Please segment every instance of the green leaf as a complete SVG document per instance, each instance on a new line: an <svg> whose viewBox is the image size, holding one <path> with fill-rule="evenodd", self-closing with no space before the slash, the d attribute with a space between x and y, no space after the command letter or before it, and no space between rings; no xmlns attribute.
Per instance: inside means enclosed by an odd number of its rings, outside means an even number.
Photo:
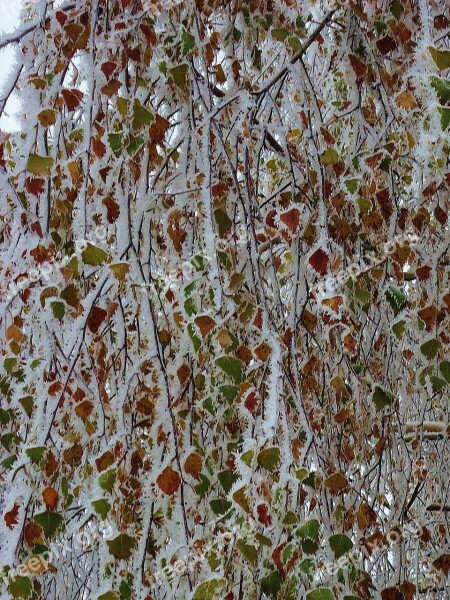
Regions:
<svg viewBox="0 0 450 600"><path fill-rule="evenodd" d="M430 381L432 385L433 392L438 392L442 390L443 388L447 386L447 385L446 381L436 376L432 375L430 375Z"/></svg>
<svg viewBox="0 0 450 600"><path fill-rule="evenodd" d="M450 101L450 80L446 79L439 78L435 76L431 76L431 84L438 96L439 100L441 104L445 104Z"/></svg>
<svg viewBox="0 0 450 600"><path fill-rule="evenodd" d="M403 4L401 0L393 0L391 3L390 8L391 14L395 17L397 21L401 18L400 17L404 10Z"/></svg>
<svg viewBox="0 0 450 600"><path fill-rule="evenodd" d="M23 599L26 600L32 597L32 583L31 578L19 576L21 577L16 577L9 582L9 591L13 598Z"/></svg>
<svg viewBox="0 0 450 600"><path fill-rule="evenodd" d="M222 515L227 513L230 509L232 505L232 503L223 498L216 498L218 499L211 500L210 503L211 508L215 514Z"/></svg>
<svg viewBox="0 0 450 600"><path fill-rule="evenodd" d="M120 157L122 153L123 132L118 132L120 133L109 133L108 136L108 141L111 148L116 157Z"/></svg>
<svg viewBox="0 0 450 600"><path fill-rule="evenodd" d="M237 387L235 386L227 385L226 385L218 387L220 392L229 403L233 402L237 396L239 391Z"/></svg>
<svg viewBox="0 0 450 600"><path fill-rule="evenodd" d="M218 479L225 492L228 493L231 489L235 482L239 479L239 475L235 473L229 469L223 471L218 474Z"/></svg>
<svg viewBox="0 0 450 600"><path fill-rule="evenodd" d="M450 50L439 50L431 46L430 45L428 49L435 63L440 70L444 70L450 68Z"/></svg>
<svg viewBox="0 0 450 600"><path fill-rule="evenodd" d="M372 210L372 206L371 202L367 199L363 197L358 197L356 201L357 204L360 212L364 214Z"/></svg>
<svg viewBox="0 0 450 600"><path fill-rule="evenodd" d="M263 450L258 454L257 459L258 465L263 468L270 472L274 472L278 465L280 458L280 451L279 447L271 447Z"/></svg>
<svg viewBox="0 0 450 600"><path fill-rule="evenodd" d="M244 364L241 360L235 358L230 356L224 356L219 358L215 361L218 366L231 378L238 384L242 383L243 378Z"/></svg>
<svg viewBox="0 0 450 600"><path fill-rule="evenodd" d="M356 193L358 189L360 181L359 179L351 179L345 181L345 185L346 185L348 191L352 194Z"/></svg>
<svg viewBox="0 0 450 600"><path fill-rule="evenodd" d="M31 462L36 464L40 462L42 459L46 450L46 446L41 446L43 447L36 447L27 449L26 452L27 456L30 458Z"/></svg>
<svg viewBox="0 0 450 600"><path fill-rule="evenodd" d="M75 308L78 306L80 299L79 290L74 284L70 284L61 291L60 296L66 303Z"/></svg>
<svg viewBox="0 0 450 600"><path fill-rule="evenodd" d="M397 316L403 309L406 306L407 300L404 290L400 288L394 286L390 286L386 291L385 296L392 308L395 316Z"/></svg>
<svg viewBox="0 0 450 600"><path fill-rule="evenodd" d="M242 540L237 540L236 546L242 554L251 565L256 565L258 557L258 553L257 548L249 544L247 544Z"/></svg>
<svg viewBox="0 0 450 600"><path fill-rule="evenodd" d="M201 474L199 475L200 479L200 483L194 486L195 493L201 497L203 497L208 492L210 485L210 481L205 475Z"/></svg>
<svg viewBox="0 0 450 600"><path fill-rule="evenodd" d="M129 579L130 583L128 583L124 580L123 579L119 587L120 596L121 600L131 600L132 594L132 588L131 586L132 580L131 576Z"/></svg>
<svg viewBox="0 0 450 600"><path fill-rule="evenodd" d="M232 221L228 215L221 209L216 209L214 212L214 216L218 227L219 235L222 238L231 231L232 225Z"/></svg>
<svg viewBox="0 0 450 600"><path fill-rule="evenodd" d="M391 405L394 399L394 395L389 391L386 390L376 385L373 393L372 400L376 407L377 411L383 410L386 407Z"/></svg>
<svg viewBox="0 0 450 600"><path fill-rule="evenodd" d="M327 588L318 588L311 591L306 594L306 600L335 600L335 597L331 589Z"/></svg>
<svg viewBox="0 0 450 600"><path fill-rule="evenodd" d="M98 596L98 600L118 600L119 597L116 592L115 592L110 591L106 593L101 595L102 596Z"/></svg>
<svg viewBox="0 0 450 600"><path fill-rule="evenodd" d="M338 153L334 148L330 147L327 148L327 149L322 155L321 161L323 165L332 165L338 162L340 158Z"/></svg>
<svg viewBox="0 0 450 600"><path fill-rule="evenodd" d="M311 519L305 523L300 527L296 530L296 534L301 540L305 540L309 539L314 541L318 541L319 537L320 524L317 519Z"/></svg>
<svg viewBox="0 0 450 600"><path fill-rule="evenodd" d="M300 39L296 36L290 36L287 41L289 45L294 52L298 52L301 50L302 46Z"/></svg>
<svg viewBox="0 0 450 600"><path fill-rule="evenodd" d="M194 593L192 600L216 600L226 582L226 580L222 578L215 578L204 582L197 586Z"/></svg>
<svg viewBox="0 0 450 600"><path fill-rule="evenodd" d="M183 55L185 55L195 48L195 37L193 36L184 29L183 28L182 37L183 48L182 51Z"/></svg>
<svg viewBox="0 0 450 600"><path fill-rule="evenodd" d="M108 254L102 249L98 247L89 244L82 252L82 258L84 263L93 266L97 266L102 264L108 259Z"/></svg>
<svg viewBox="0 0 450 600"><path fill-rule="evenodd" d="M446 361L442 361L439 366L439 370L446 382L450 384L450 362Z"/></svg>
<svg viewBox="0 0 450 600"><path fill-rule="evenodd" d="M392 329L397 338L400 340L402 339L405 331L406 321L402 320L393 325Z"/></svg>
<svg viewBox="0 0 450 600"><path fill-rule="evenodd" d="M133 105L133 116L132 125L133 129L139 129L143 127L152 123L154 119L152 112L145 107L140 103L138 99L135 99Z"/></svg>
<svg viewBox="0 0 450 600"><path fill-rule="evenodd" d="M278 41L283 41L288 37L289 33L287 29L283 28L275 28L271 30L271 34L272 38Z"/></svg>
<svg viewBox="0 0 450 600"><path fill-rule="evenodd" d="M169 69L169 73L174 82L176 86L183 90L187 87L188 75L189 68L187 64L182 64Z"/></svg>
<svg viewBox="0 0 450 600"><path fill-rule="evenodd" d="M106 500L102 499L99 500L95 501L92 502L92 505L97 514L98 514L102 517L100 518L106 519L108 513L111 507L111 506Z"/></svg>
<svg viewBox="0 0 450 600"><path fill-rule="evenodd" d="M346 535L342 534L336 534L331 536L330 536L329 540L330 546L334 553L336 560L342 556L347 552L353 547L353 543Z"/></svg>
<svg viewBox="0 0 450 600"><path fill-rule="evenodd" d="M430 360L434 359L442 347L442 343L437 339L432 339L420 346L421 352Z"/></svg>
<svg viewBox="0 0 450 600"><path fill-rule="evenodd" d="M27 171L33 174L38 175L50 175L53 162L53 158L45 156L40 156L36 154L31 154L28 159L27 164Z"/></svg>
<svg viewBox="0 0 450 600"><path fill-rule="evenodd" d="M48 511L44 512L33 516L33 520L41 527L46 538L51 538L57 531L63 523L63 517L59 514L54 512Z"/></svg>
<svg viewBox="0 0 450 600"><path fill-rule="evenodd" d="M115 472L114 468L103 473L99 476L99 484L101 488L111 493L115 482L116 480L116 470Z"/></svg>
<svg viewBox="0 0 450 600"><path fill-rule="evenodd" d="M273 572L261 580L261 588L264 593L268 596L272 598L277 598L277 596L282 584L282 579L277 571L273 571Z"/></svg>
<svg viewBox="0 0 450 600"><path fill-rule="evenodd" d="M131 138L131 140L126 149L127 149L127 153L132 157L134 157L144 145L145 142L143 136L139 136L135 138Z"/></svg>
<svg viewBox="0 0 450 600"><path fill-rule="evenodd" d="M131 537L126 534L122 534L117 537L107 542L109 548L109 552L117 559L128 560L131 555L131 551L134 547L136 543L135 537Z"/></svg>
<svg viewBox="0 0 450 600"><path fill-rule="evenodd" d="M193 344L194 350L197 352L201 346L201 340L197 334L195 329L193 325L189 324L187 328L188 330L189 337L190 337Z"/></svg>
<svg viewBox="0 0 450 600"><path fill-rule="evenodd" d="M440 107L440 105L437 109L440 115L441 123L441 127L444 132L449 126L450 124L450 108Z"/></svg>
<svg viewBox="0 0 450 600"><path fill-rule="evenodd" d="M184 304L184 308L188 316L192 316L196 314L197 314L197 309L195 299L195 297L191 297L186 300Z"/></svg>

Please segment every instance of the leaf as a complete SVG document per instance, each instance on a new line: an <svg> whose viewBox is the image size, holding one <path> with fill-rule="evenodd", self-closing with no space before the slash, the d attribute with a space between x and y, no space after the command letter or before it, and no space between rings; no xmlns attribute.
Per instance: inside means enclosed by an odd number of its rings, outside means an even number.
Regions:
<svg viewBox="0 0 450 600"><path fill-rule="evenodd" d="M62 89L61 94L67 107L70 111L74 111L79 105L84 96L84 95L80 90L76 89Z"/></svg>
<svg viewBox="0 0 450 600"><path fill-rule="evenodd" d="M212 318L207 315L202 315L204 316L199 316L195 318L195 324L199 327L202 337L205 338L210 332L214 330L216 323Z"/></svg>
<svg viewBox="0 0 450 600"><path fill-rule="evenodd" d="M326 151L322 154L321 160L322 164L326 166L336 164L340 159L338 152L333 148L332 147L328 147Z"/></svg>
<svg viewBox="0 0 450 600"><path fill-rule="evenodd" d="M256 565L258 560L258 552L255 546L246 543L241 539L237 541L236 546L242 554L251 565Z"/></svg>
<svg viewBox="0 0 450 600"><path fill-rule="evenodd" d="M450 384L450 362L446 361L442 361L439 366L440 373L441 373L446 382Z"/></svg>
<svg viewBox="0 0 450 600"><path fill-rule="evenodd" d="M63 523L63 517L59 514L54 512L48 511L33 516L33 521L41 527L44 534L47 539L51 539Z"/></svg>
<svg viewBox="0 0 450 600"><path fill-rule="evenodd" d="M320 248L311 255L308 262L319 274L323 276L327 273L329 260L328 255Z"/></svg>
<svg viewBox="0 0 450 600"><path fill-rule="evenodd" d="M226 234L230 232L232 227L232 221L225 211L221 209L216 209L214 212L214 216L218 227L219 235L222 238L226 236Z"/></svg>
<svg viewBox="0 0 450 600"><path fill-rule="evenodd" d="M387 35L386 36L382 38L376 42L377 47L381 54L385 55L390 52L396 49L396 45L395 41L391 36Z"/></svg>
<svg viewBox="0 0 450 600"><path fill-rule="evenodd" d="M420 346L421 352L430 360L434 359L442 347L442 343L437 339L432 339L425 343Z"/></svg>
<svg viewBox="0 0 450 600"><path fill-rule="evenodd" d="M101 307L95 306L92 309L90 314L87 320L87 325L89 329L93 334L97 333L101 325L107 316L107 311Z"/></svg>
<svg viewBox="0 0 450 600"><path fill-rule="evenodd" d="M201 472L202 468L202 462L203 464L202 458L199 454L195 453L191 453L186 459L184 465L184 470L194 478L194 479L199 480L199 476Z"/></svg>
<svg viewBox="0 0 450 600"><path fill-rule="evenodd" d="M306 600L335 600L335 597L331 589L327 588L318 588L311 591L306 594Z"/></svg>
<svg viewBox="0 0 450 600"><path fill-rule="evenodd" d="M92 502L92 505L96 513L99 514L102 519L106 519L108 514L111 507L111 506L106 500L102 499L95 501Z"/></svg>
<svg viewBox="0 0 450 600"><path fill-rule="evenodd" d="M431 78L431 85L435 90L438 96L440 103L443 104L450 102L450 80L446 79L443 79L433 76Z"/></svg>
<svg viewBox="0 0 450 600"><path fill-rule="evenodd" d="M324 485L333 493L336 494L340 493L344 491L348 488L348 481L345 476L340 473L335 473L329 477L324 481Z"/></svg>
<svg viewBox="0 0 450 600"><path fill-rule="evenodd" d="M36 447L27 449L26 452L27 455L30 459L32 463L37 464L41 461L46 451L46 447L44 446L40 446L42 447Z"/></svg>
<svg viewBox="0 0 450 600"><path fill-rule="evenodd" d="M449 127L450 123L450 108L440 107L438 105L437 109L440 115L441 125L442 130L444 131Z"/></svg>
<svg viewBox="0 0 450 600"><path fill-rule="evenodd" d="M391 405L394 399L394 395L389 391L386 390L376 385L372 396L372 400L376 407L377 411L383 410L386 407Z"/></svg>
<svg viewBox="0 0 450 600"><path fill-rule="evenodd" d="M409 90L405 90L398 95L395 100L397 106L406 110L411 110L417 107L417 103L414 96Z"/></svg>
<svg viewBox="0 0 450 600"><path fill-rule="evenodd" d="M226 583L226 580L222 578L214 578L204 582L197 586L195 590L193 595L192 600L216 600L218 597L223 587Z"/></svg>
<svg viewBox="0 0 450 600"><path fill-rule="evenodd" d="M14 527L18 522L19 505L15 504L14 504L13 508L9 511L5 513L4 518L4 520L8 528L12 530L14 529Z"/></svg>
<svg viewBox="0 0 450 600"><path fill-rule="evenodd" d="M305 523L300 527L296 531L296 535L302 540L307 540L318 541L319 537L319 533L320 527L319 521L316 519L311 519Z"/></svg>
<svg viewBox="0 0 450 600"><path fill-rule="evenodd" d="M176 86L183 90L187 87L188 74L189 68L187 64L182 64L169 69L169 73L174 82Z"/></svg>
<svg viewBox="0 0 450 600"><path fill-rule="evenodd" d="M443 572L446 576L449 574L450 568L450 554L443 554L433 561L433 566L437 569Z"/></svg>
<svg viewBox="0 0 450 600"><path fill-rule="evenodd" d="M30 154L27 163L27 171L35 175L50 175L53 162L53 157L42 156L35 154Z"/></svg>
<svg viewBox="0 0 450 600"><path fill-rule="evenodd" d="M75 308L78 306L80 299L79 291L74 284L70 284L61 291L60 296L68 305Z"/></svg>
<svg viewBox="0 0 450 600"><path fill-rule="evenodd" d="M107 219L109 223L113 223L119 218L120 214L120 208L119 204L109 197L105 197L102 201L102 204L106 207L107 211Z"/></svg>
<svg viewBox="0 0 450 600"><path fill-rule="evenodd" d="M54 509L57 505L59 496L57 491L52 487L46 487L42 493L43 498L47 509Z"/></svg>
<svg viewBox="0 0 450 600"><path fill-rule="evenodd" d="M42 111L38 114L38 119L42 127L48 127L55 124L56 122L56 112L51 109L47 109Z"/></svg>
<svg viewBox="0 0 450 600"><path fill-rule="evenodd" d="M32 582L30 578L26 577L19 576L14 578L10 580L9 585L9 591L13 598L21 599L26 600L32 598Z"/></svg>
<svg viewBox="0 0 450 600"><path fill-rule="evenodd" d="M219 358L215 361L218 366L231 378L238 384L242 383L244 367L244 363L240 360L233 357L228 356L224 356Z"/></svg>
<svg viewBox="0 0 450 600"><path fill-rule="evenodd" d="M232 506L232 503L223 498L218 498L210 501L210 505L212 510L215 514L221 515L225 514L229 511Z"/></svg>
<svg viewBox="0 0 450 600"><path fill-rule="evenodd" d="M132 125L133 129L139 129L147 125L151 125L154 119L152 112L145 107L140 103L138 99L135 99L133 105L133 116Z"/></svg>
<svg viewBox="0 0 450 600"><path fill-rule="evenodd" d="M231 489L235 482L239 479L239 475L235 473L229 469L223 471L218 474L218 479L225 492L228 493Z"/></svg>
<svg viewBox="0 0 450 600"><path fill-rule="evenodd" d="M439 50L431 46L430 45L428 49L432 57L432 58L439 70L444 70L450 68L450 50Z"/></svg>
<svg viewBox="0 0 450 600"><path fill-rule="evenodd" d="M134 547L136 543L135 537L131 537L126 534L122 534L112 540L108 540L107 542L109 549L110 554L114 556L116 559L127 560L129 559L132 553L131 551Z"/></svg>
<svg viewBox="0 0 450 600"><path fill-rule="evenodd" d="M350 62L353 69L357 78L358 79L362 79L365 75L367 68L364 62L362 62L359 58L352 54L350 54L349 57Z"/></svg>
<svg viewBox="0 0 450 600"><path fill-rule="evenodd" d="M280 574L276 571L274 571L261 580L261 588L264 593L268 596L274 599L278 598L278 593L281 589L282 581Z"/></svg>
<svg viewBox="0 0 450 600"><path fill-rule="evenodd" d="M89 400L86 399L76 406L75 411L76 415L82 419L84 421L88 419L94 408L94 407L93 403Z"/></svg>
<svg viewBox="0 0 450 600"><path fill-rule="evenodd" d="M394 316L397 316L403 309L406 306L407 300L404 290L396 287L392 286L388 288L385 294L386 298L391 306L394 312Z"/></svg>
<svg viewBox="0 0 450 600"><path fill-rule="evenodd" d="M265 469L270 472L274 472L278 465L280 458L280 448L276 447L271 447L263 450L258 454L257 459L259 466Z"/></svg>
<svg viewBox="0 0 450 600"><path fill-rule="evenodd" d="M109 267L117 280L121 281L125 280L127 274L129 273L130 269L130 265L127 263L117 263L115 264L109 265Z"/></svg>
<svg viewBox="0 0 450 600"><path fill-rule="evenodd" d="M166 494L171 495L175 493L178 489L181 483L180 475L169 466L167 466L157 478L156 482L160 489Z"/></svg>
<svg viewBox="0 0 450 600"><path fill-rule="evenodd" d="M195 48L195 43L196 41L194 36L192 36L189 32L184 29L183 30L182 35L181 37L183 45L182 51L183 55L185 55Z"/></svg>
<svg viewBox="0 0 450 600"><path fill-rule="evenodd" d="M108 141L111 148L111 149L116 157L120 157L122 153L123 133L124 132L120 132L118 133L109 133L108 136Z"/></svg>
<svg viewBox="0 0 450 600"><path fill-rule="evenodd" d="M102 249L98 247L89 244L82 252L82 258L84 263L88 265L94 266L98 266L104 263L108 259L108 254Z"/></svg>
<svg viewBox="0 0 450 600"><path fill-rule="evenodd" d="M117 476L116 471L112 469L102 474L99 477L99 484L101 488L111 493Z"/></svg>
<svg viewBox="0 0 450 600"><path fill-rule="evenodd" d="M287 227L287 228L293 232L297 232L300 221L300 212L297 208L293 208L288 211L281 214L280 219Z"/></svg>
<svg viewBox="0 0 450 600"><path fill-rule="evenodd" d="M330 536L329 540L330 546L334 553L336 560L342 556L347 552L353 547L353 543L346 535L342 534L336 534L331 536Z"/></svg>

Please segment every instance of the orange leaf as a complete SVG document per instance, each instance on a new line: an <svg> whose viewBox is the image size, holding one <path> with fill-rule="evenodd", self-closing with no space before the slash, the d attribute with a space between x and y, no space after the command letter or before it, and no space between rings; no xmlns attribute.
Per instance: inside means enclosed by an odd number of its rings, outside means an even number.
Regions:
<svg viewBox="0 0 450 600"><path fill-rule="evenodd" d="M47 509L53 509L56 507L58 500L59 496L56 490L52 487L46 487L42 493L43 498L46 505Z"/></svg>
<svg viewBox="0 0 450 600"><path fill-rule="evenodd" d="M171 495L175 493L178 489L181 483L181 479L178 473L170 467L166 467L163 471L157 478L156 482L160 489L166 494Z"/></svg>
<svg viewBox="0 0 450 600"><path fill-rule="evenodd" d="M184 464L184 468L186 472L199 481L199 475L202 469L202 459L200 455L196 453L192 453L192 454L188 456Z"/></svg>
<svg viewBox="0 0 450 600"><path fill-rule="evenodd" d="M104 143L101 140L97 134L92 140L92 147L94 152L97 157L102 158L106 153L106 147Z"/></svg>
<svg viewBox="0 0 450 600"><path fill-rule="evenodd" d="M8 528L12 530L14 527L18 522L18 518L19 506L16 504L14 504L13 508L4 515L4 520Z"/></svg>

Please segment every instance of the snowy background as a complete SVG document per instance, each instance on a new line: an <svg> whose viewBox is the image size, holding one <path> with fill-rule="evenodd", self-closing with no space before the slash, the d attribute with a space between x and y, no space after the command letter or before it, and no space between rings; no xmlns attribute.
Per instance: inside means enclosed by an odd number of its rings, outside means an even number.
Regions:
<svg viewBox="0 0 450 600"><path fill-rule="evenodd" d="M0 34L13 32L19 24L19 15L21 10L24 6L24 2L19 0L0 0ZM12 95L8 103L6 109L6 113L0 119L0 130L5 131L12 131L17 129L17 119L14 117L20 108L20 104L16 95ZM8 46L6 49L0 50L0 97L2 97L4 90L4 83L8 75L14 60L14 56L15 48Z"/></svg>

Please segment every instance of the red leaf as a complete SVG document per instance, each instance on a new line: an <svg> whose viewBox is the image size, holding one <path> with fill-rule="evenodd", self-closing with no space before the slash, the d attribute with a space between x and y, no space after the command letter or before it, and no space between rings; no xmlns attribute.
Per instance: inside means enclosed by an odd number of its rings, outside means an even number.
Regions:
<svg viewBox="0 0 450 600"><path fill-rule="evenodd" d="M87 321L87 325L91 332L95 334L99 330L100 326L106 317L108 312L102 308L94 306Z"/></svg>
<svg viewBox="0 0 450 600"><path fill-rule="evenodd" d="M328 256L322 249L318 249L309 259L310 265L321 275L325 275L328 270L328 263L329 261Z"/></svg>
<svg viewBox="0 0 450 600"><path fill-rule="evenodd" d="M8 528L12 530L14 527L18 522L18 518L19 506L16 504L14 504L13 508L4 515L4 519L6 524Z"/></svg>
<svg viewBox="0 0 450 600"><path fill-rule="evenodd" d="M296 232L298 228L300 220L300 213L298 209L294 208L291 210L281 214L280 219L292 232Z"/></svg>
<svg viewBox="0 0 450 600"><path fill-rule="evenodd" d="M266 504L259 504L257 508L258 518L259 522L260 522L265 525L269 526L272 524L272 520L270 515L268 512L268 508Z"/></svg>

